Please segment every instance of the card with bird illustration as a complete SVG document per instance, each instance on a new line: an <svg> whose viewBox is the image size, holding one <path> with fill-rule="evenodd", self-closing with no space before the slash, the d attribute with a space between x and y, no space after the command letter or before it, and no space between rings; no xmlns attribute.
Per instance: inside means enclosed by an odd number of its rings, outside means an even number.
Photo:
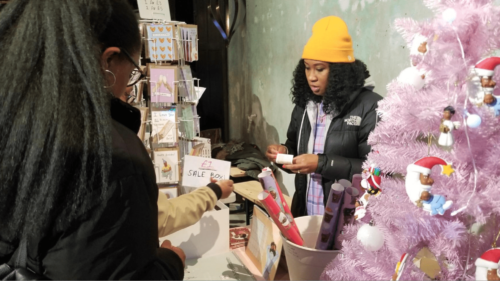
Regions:
<svg viewBox="0 0 500 281"><path fill-rule="evenodd" d="M175 183L179 181L179 172L180 174L179 165L179 152L177 147L175 148L162 148L154 151L154 166L156 175L157 183Z"/></svg>

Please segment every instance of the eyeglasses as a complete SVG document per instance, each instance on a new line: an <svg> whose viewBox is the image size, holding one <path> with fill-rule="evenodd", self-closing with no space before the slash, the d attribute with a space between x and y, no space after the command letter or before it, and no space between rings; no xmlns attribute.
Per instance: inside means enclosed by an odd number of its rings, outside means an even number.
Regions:
<svg viewBox="0 0 500 281"><path fill-rule="evenodd" d="M131 56L125 49L121 48L120 47L121 52L125 54L125 55L129 60L136 68L131 73L127 87L129 87L133 86L146 77L146 76L142 71L140 67L134 60Z"/></svg>

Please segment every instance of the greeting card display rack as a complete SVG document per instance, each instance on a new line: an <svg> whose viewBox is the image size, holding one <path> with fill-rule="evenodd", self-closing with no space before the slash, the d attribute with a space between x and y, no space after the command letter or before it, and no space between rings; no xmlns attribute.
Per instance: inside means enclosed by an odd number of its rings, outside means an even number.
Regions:
<svg viewBox="0 0 500 281"><path fill-rule="evenodd" d="M150 155L154 165L158 185L162 188L179 188L181 184L182 164L185 155L193 155L211 158L210 139L199 138L200 130L200 118L197 113L196 106L200 97L197 93L199 88L199 79L193 77L188 62L198 61L198 47L197 26L181 22L158 20L140 20L139 23L142 37L143 51L141 55L140 65L145 77L134 86L129 102L141 110L142 118L141 129L139 135ZM145 91L148 95L142 95Z"/></svg>

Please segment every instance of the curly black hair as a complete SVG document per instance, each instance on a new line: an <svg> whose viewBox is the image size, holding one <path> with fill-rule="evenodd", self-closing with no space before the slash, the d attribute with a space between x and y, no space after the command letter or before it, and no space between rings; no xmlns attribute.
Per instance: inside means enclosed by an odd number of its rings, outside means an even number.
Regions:
<svg viewBox="0 0 500 281"><path fill-rule="evenodd" d="M305 66L304 59L301 59L294 71L293 76L291 92L293 103L304 108L310 100L319 103L323 100L323 108L326 114L331 114L336 111L341 111L343 106L347 103L350 94L364 86L365 81L370 75L365 63L360 60L350 63L330 63L329 77L326 92L324 96L319 96L314 94L308 84L305 72Z"/></svg>
<svg viewBox="0 0 500 281"><path fill-rule="evenodd" d="M455 111L454 107L450 106L448 106L442 111L448 111L452 114L454 115L456 111Z"/></svg>

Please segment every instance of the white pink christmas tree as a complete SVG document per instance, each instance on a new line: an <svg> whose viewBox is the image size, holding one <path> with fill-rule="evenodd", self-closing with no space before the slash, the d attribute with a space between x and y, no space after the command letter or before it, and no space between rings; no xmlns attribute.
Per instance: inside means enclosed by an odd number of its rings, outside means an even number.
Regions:
<svg viewBox="0 0 500 281"><path fill-rule="evenodd" d="M476 270L475 262L491 245L500 229L500 144L500 118L496 117L488 105L478 105L483 98L474 67L478 62L500 48L500 8L487 0L427 0L423 3L435 12L435 19L419 22L412 19L400 19L396 21L396 27L410 47L409 68L387 86L387 97L379 103L380 122L369 138L373 151L369 155L365 167L373 165L380 168L385 175L381 183L382 191L379 196L370 196L366 216L356 224L347 226L340 238L344 240L342 252L326 269L321 278L332 280L388 280L392 278L404 280L422 280L436 278L443 280L474 280ZM374 227L382 232L384 239L383 247L375 251L368 251L365 245L371 242L357 240L358 228L372 220ZM486 280L484 271L487 265L496 264L500 258L500 251L491 251L478 262L478 270ZM434 255L438 268L432 270L418 262L423 249L428 249L430 261ZM424 191L428 191L436 199L439 194L447 204L440 204L443 209L428 206ZM395 274L396 264L406 253L406 264ZM452 109L448 108L448 118L443 119L444 109L449 106L455 108L455 114L451 114ZM491 80L500 81L500 71L496 72ZM424 184L428 174L435 181ZM439 166L446 175L440 174ZM482 122L478 125L478 116Z"/></svg>

